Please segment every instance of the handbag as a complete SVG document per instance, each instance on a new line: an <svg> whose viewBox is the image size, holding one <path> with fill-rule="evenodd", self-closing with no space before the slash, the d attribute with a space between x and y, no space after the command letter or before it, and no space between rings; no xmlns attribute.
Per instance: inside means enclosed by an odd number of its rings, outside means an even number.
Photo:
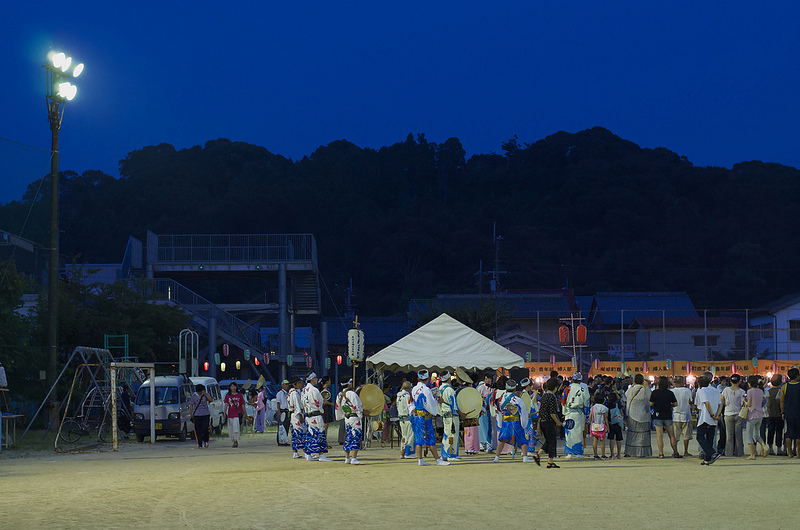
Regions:
<svg viewBox="0 0 800 530"><path fill-rule="evenodd" d="M749 407L746 401L744 401L742 405L742 407L738 415L741 419L747 420L749 411Z"/></svg>

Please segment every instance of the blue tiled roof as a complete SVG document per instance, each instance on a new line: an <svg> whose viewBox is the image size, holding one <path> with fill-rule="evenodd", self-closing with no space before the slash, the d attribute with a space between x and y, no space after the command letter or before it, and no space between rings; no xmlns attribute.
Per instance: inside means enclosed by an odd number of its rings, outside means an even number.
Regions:
<svg viewBox="0 0 800 530"><path fill-rule="evenodd" d="M683 292L651 292L629 293L605 292L595 294L595 306L604 325L621 325L623 317L626 324L637 318L646 317L661 317L665 310L667 317L697 317L697 312L689 296Z"/></svg>

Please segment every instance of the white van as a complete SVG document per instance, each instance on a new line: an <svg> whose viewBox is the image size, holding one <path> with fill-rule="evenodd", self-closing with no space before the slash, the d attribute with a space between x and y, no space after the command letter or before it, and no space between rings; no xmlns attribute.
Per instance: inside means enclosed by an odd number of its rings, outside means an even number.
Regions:
<svg viewBox="0 0 800 530"><path fill-rule="evenodd" d="M189 401L194 390L191 380L185 375L170 375L168 376L157 376L154 381L155 385L155 422L156 436L176 436L180 442L185 441L189 432L193 432L194 428L189 411ZM138 442L143 442L145 437L150 435L150 379L143 382L137 393L133 410L133 430Z"/></svg>
<svg viewBox="0 0 800 530"><path fill-rule="evenodd" d="M212 432L220 435L222 427L226 422L226 418L224 412L224 406L221 391L217 380L211 377L190 377L193 392L195 387L198 383L204 385L207 393L214 399L209 403L210 419L210 425Z"/></svg>

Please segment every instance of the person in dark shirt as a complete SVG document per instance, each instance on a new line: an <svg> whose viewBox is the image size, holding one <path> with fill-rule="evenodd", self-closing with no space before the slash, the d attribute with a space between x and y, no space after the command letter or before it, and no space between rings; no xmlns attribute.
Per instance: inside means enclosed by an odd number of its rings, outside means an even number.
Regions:
<svg viewBox="0 0 800 530"><path fill-rule="evenodd" d="M537 451L534 458L538 464L540 456L543 452L547 452L548 456L548 463L547 468L560 468L553 461L556 455L556 446L557 442L556 433L556 426L561 427L563 424L560 419L558 411L558 399L554 393L560 384L557 378L552 377L545 384L546 392L542 397L539 410L537 432L543 432L545 439L543 446Z"/></svg>
<svg viewBox="0 0 800 530"><path fill-rule="evenodd" d="M780 406L785 422L786 429L785 440L785 447L787 455L790 459L798 455L798 449L800 449L800 370L797 368L792 368L786 373L790 380L781 388Z"/></svg>
<svg viewBox="0 0 800 530"><path fill-rule="evenodd" d="M659 458L664 459L663 448L663 434L666 429L673 451L673 458L683 458L677 448L677 441L674 432L672 414L673 407L677 407L677 400L674 394L669 388L670 385L669 380L666 376L660 376L658 382L658 388L652 392L650 399L650 404L653 408L653 420L656 431L656 439L659 452Z"/></svg>

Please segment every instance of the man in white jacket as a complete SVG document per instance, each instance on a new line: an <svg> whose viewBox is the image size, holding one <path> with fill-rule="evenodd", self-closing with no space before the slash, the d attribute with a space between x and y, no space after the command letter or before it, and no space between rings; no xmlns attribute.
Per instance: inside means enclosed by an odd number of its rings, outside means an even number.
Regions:
<svg viewBox="0 0 800 530"><path fill-rule="evenodd" d="M342 377L341 384L343 389L336 398L335 407L335 416L336 420L344 420L346 432L344 447L346 456L345 463L348 464L358 465L363 464L356 458L363 438L363 406L359 397L352 389L352 378L348 376Z"/></svg>

